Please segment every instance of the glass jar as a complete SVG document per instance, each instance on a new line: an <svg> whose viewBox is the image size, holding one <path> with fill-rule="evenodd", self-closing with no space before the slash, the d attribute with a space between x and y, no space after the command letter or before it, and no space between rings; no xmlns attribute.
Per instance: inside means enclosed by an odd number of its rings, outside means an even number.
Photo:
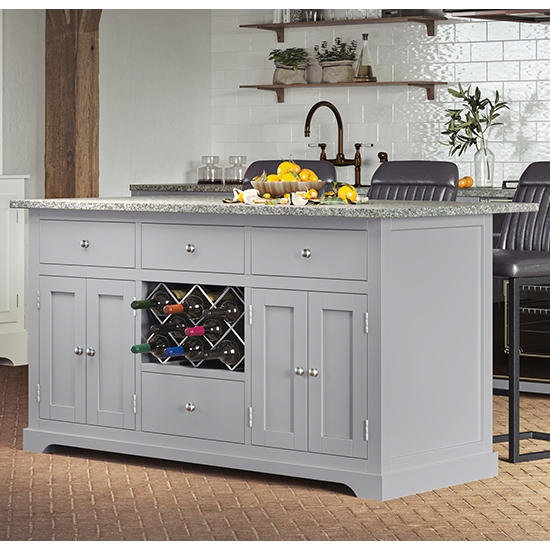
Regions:
<svg viewBox="0 0 550 550"><path fill-rule="evenodd" d="M223 172L221 167L216 166L219 162L219 156L203 156L202 161L205 165L198 168L198 183L223 184Z"/></svg>
<svg viewBox="0 0 550 550"><path fill-rule="evenodd" d="M229 159L230 166L225 169L225 184L238 185L242 184L244 176L246 169L245 165L247 160L247 156L230 156Z"/></svg>

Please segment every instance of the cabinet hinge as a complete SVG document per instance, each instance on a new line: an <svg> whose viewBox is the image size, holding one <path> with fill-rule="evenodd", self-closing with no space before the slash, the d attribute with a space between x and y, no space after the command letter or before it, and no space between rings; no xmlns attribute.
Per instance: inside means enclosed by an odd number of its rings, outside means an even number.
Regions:
<svg viewBox="0 0 550 550"><path fill-rule="evenodd" d="M366 334L368 334L369 330L369 321L368 316L369 316L368 312L365 312L364 317L364 329Z"/></svg>
<svg viewBox="0 0 550 550"><path fill-rule="evenodd" d="M253 424L253 411L252 407L249 407L248 410L248 427L252 428Z"/></svg>
<svg viewBox="0 0 550 550"><path fill-rule="evenodd" d="M16 308L19 308L19 296L20 295L16 294Z"/></svg>
<svg viewBox="0 0 550 550"><path fill-rule="evenodd" d="M37 291L36 296L36 303L37 309L40 309L40 291Z"/></svg>
<svg viewBox="0 0 550 550"><path fill-rule="evenodd" d="M40 402L41 400L40 389L40 384L37 384L37 402L41 403Z"/></svg>
<svg viewBox="0 0 550 550"><path fill-rule="evenodd" d="M252 325L252 305L249 305L248 308L248 313L249 313L248 317L249 325Z"/></svg>
<svg viewBox="0 0 550 550"><path fill-rule="evenodd" d="M135 393L133 396L133 413L136 414L137 414L137 396Z"/></svg>
<svg viewBox="0 0 550 550"><path fill-rule="evenodd" d="M365 441L368 441L368 420L365 420Z"/></svg>

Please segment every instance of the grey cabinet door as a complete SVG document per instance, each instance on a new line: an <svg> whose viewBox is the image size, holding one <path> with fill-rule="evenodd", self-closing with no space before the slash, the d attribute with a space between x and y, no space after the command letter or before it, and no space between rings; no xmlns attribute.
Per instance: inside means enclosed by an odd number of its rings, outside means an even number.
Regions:
<svg viewBox="0 0 550 550"><path fill-rule="evenodd" d="M40 418L81 423L86 423L86 356L84 351L86 347L86 279L54 277L40 277L40 309L39 314L40 366Z"/></svg>
<svg viewBox="0 0 550 550"><path fill-rule="evenodd" d="M252 289L251 296L253 308L252 341L250 359L251 368L253 417L252 426L252 444L288 449L307 450L307 306L307 292Z"/></svg>
<svg viewBox="0 0 550 550"><path fill-rule="evenodd" d="M363 295L316 293L308 293L309 307L308 331L309 337L309 363L308 367L309 403L309 450L326 454L363 458L367 457L367 444L365 435L367 415L367 338L366 327L367 297Z"/></svg>
<svg viewBox="0 0 550 550"><path fill-rule="evenodd" d="M252 289L251 296L253 310L251 368L253 417L252 430L252 444L352 457L367 458L367 444L365 435L367 415L367 338L365 317L367 310L367 296L359 295Z"/></svg>
<svg viewBox="0 0 550 550"><path fill-rule="evenodd" d="M129 350L134 342L134 329L135 319L129 306L134 296L134 282L54 277L40 277L40 418L131 429L135 428L134 400L135 388L134 357Z"/></svg>
<svg viewBox="0 0 550 550"><path fill-rule="evenodd" d="M134 296L134 283L126 281L88 279L87 284L87 330L86 347L87 385L87 423L101 426L134 429L135 425L134 402L133 397L135 393L135 358L130 349L134 342L134 333L135 317L130 306Z"/></svg>

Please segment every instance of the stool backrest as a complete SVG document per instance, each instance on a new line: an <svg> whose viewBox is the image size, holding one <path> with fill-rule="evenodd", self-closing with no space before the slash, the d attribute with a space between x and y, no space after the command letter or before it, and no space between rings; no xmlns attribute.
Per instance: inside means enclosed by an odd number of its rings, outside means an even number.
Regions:
<svg viewBox="0 0 550 550"><path fill-rule="evenodd" d="M370 189L367 194L370 199L394 200L456 201L458 181L458 168L454 163L445 161L406 160L408 161L390 161L381 163L372 177Z"/></svg>
<svg viewBox="0 0 550 550"><path fill-rule="evenodd" d="M514 202L533 203L539 203L539 210L535 212L508 213L505 218L497 247L501 249L537 251L550 251L550 162L536 162L529 165L521 176L513 200Z"/></svg>
<svg viewBox="0 0 550 550"><path fill-rule="evenodd" d="M307 168L313 170L320 180L325 181L332 187L332 182L337 181L336 174L336 170L333 164L327 161L313 160L294 160L302 168ZM251 163L248 167L243 178L242 189L248 189L252 187L250 182L256 175L261 175L264 170L268 175L277 172L277 168L283 160L259 160Z"/></svg>

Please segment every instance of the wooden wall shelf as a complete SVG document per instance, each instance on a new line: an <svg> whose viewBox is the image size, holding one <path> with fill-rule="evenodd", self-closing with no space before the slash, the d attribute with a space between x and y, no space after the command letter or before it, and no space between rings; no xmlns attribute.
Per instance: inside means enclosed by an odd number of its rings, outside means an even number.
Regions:
<svg viewBox="0 0 550 550"><path fill-rule="evenodd" d="M426 26L426 31L428 36L434 36L436 31L435 21L445 21L445 18L438 18L431 16L418 15L418 16L391 17L363 19L335 20L309 22L279 23L254 24L240 25L241 28L253 28L274 31L277 36L277 42L281 43L285 41L285 29L291 29L305 27L312 27L354 25L379 24L408 23L419 23Z"/></svg>
<svg viewBox="0 0 550 550"><path fill-rule="evenodd" d="M435 85L446 85L448 82L440 81L421 81L395 82L357 82L335 83L319 83L305 84L283 85L279 84L263 85L241 85L240 88L250 88L275 92L277 96L277 103L284 103L285 97L285 89L296 89L313 87L317 88L340 87L353 87L376 86L411 86L423 88L427 91L427 100L433 100L435 97Z"/></svg>

